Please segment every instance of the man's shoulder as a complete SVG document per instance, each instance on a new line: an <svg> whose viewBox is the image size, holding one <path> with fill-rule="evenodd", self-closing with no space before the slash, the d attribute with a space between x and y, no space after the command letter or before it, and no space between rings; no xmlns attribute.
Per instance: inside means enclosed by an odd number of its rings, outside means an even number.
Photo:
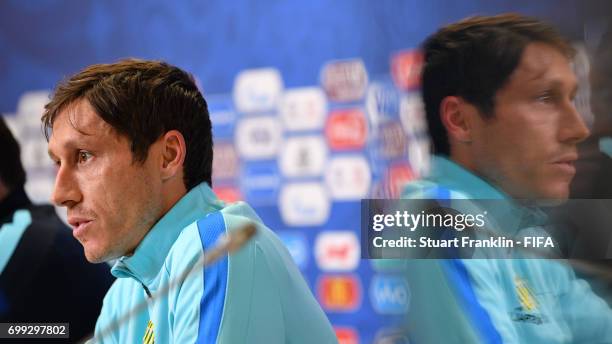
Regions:
<svg viewBox="0 0 612 344"><path fill-rule="evenodd" d="M170 250L165 263L166 272L170 275L175 271L182 271L186 268L192 267L202 256L206 250L215 246L218 239L227 233L241 229L248 225L254 225L257 233L238 251L232 254L229 258L232 263L230 271L249 271L259 264L269 264L275 272L284 271L293 264L288 252L280 240L273 231L264 224L251 206L244 202L236 202L227 205L216 211L207 214L184 228Z"/></svg>
<svg viewBox="0 0 612 344"><path fill-rule="evenodd" d="M285 333L266 333L264 325L284 326L288 332L297 331L297 322L289 314L290 305L298 305L303 313L316 320L313 326L320 330L324 328L333 334L323 314L287 250L272 230L265 226L260 218L248 204L243 202L235 202L208 214L185 227L171 249L166 261L166 268L170 276L179 271L192 268L199 260L207 249L214 246L217 239L223 234L237 230L247 225L254 225L258 231L241 249L222 259L205 271L206 277L202 283L201 274L195 274L180 288L189 298L189 303L193 305L193 299L212 300L212 297L201 297L205 294L213 293L214 289L207 289L206 282L221 285L225 284L224 293L214 294L222 298L223 318L232 321L221 321L219 333L220 342L235 342L243 340L247 330L254 339L263 336L283 337ZM206 309L213 309L207 304Z"/></svg>
<svg viewBox="0 0 612 344"><path fill-rule="evenodd" d="M254 224L261 226L261 220L250 206L244 202L237 202L225 206L218 210L209 213L194 221L183 229L169 251L166 261L167 272L171 274L171 269L178 264L184 266L192 264L198 259L209 246L213 246L219 237L229 231L239 229L248 224Z"/></svg>
<svg viewBox="0 0 612 344"><path fill-rule="evenodd" d="M260 224L263 222L251 206L245 202L240 201L233 203L229 204L220 211L227 226L229 230L239 229L240 226L249 223L256 223Z"/></svg>
<svg viewBox="0 0 612 344"><path fill-rule="evenodd" d="M165 260L163 272L170 276L175 271L179 272L184 271L197 262L197 261L202 255L203 251L198 231L197 222L196 221L183 228L177 239L171 247Z"/></svg>

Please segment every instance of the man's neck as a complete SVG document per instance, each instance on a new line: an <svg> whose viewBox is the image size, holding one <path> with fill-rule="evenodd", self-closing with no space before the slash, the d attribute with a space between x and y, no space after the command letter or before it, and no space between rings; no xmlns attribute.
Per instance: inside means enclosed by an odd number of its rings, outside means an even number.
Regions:
<svg viewBox="0 0 612 344"><path fill-rule="evenodd" d="M471 154L466 154L468 153L461 149L453 149L453 146L451 149L450 155L448 159L474 174L478 175L474 161Z"/></svg>
<svg viewBox="0 0 612 344"><path fill-rule="evenodd" d="M165 214L171 210L187 193L186 189L183 187L181 188L176 188L169 190L165 191L165 196L162 202L162 214Z"/></svg>

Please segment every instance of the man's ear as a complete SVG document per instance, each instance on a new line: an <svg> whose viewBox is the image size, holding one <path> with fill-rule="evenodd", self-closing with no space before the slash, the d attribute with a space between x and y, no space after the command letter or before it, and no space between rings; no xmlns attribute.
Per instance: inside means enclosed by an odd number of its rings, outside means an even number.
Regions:
<svg viewBox="0 0 612 344"><path fill-rule="evenodd" d="M162 161L161 172L162 180L165 181L177 175L182 171L186 154L186 144L183 135L177 130L171 130L164 134L161 140L162 150Z"/></svg>
<svg viewBox="0 0 612 344"><path fill-rule="evenodd" d="M473 116L478 115L475 107L464 100L463 98L455 96L447 96L442 101L440 107L440 112L441 120L448 134L449 142L468 143L472 142L473 130Z"/></svg>

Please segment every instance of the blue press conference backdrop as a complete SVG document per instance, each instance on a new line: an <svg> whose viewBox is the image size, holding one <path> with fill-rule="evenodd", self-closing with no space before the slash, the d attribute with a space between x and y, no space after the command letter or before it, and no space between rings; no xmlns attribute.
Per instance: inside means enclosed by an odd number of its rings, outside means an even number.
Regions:
<svg viewBox="0 0 612 344"><path fill-rule="evenodd" d="M244 200L253 205L269 227L275 230L286 244L319 302L327 313L343 343L408 342L407 335L401 332L402 317L410 309L410 279L360 258L359 237L359 199L371 197L397 197L402 184L427 170L428 142L418 90L421 56L415 47L439 26L473 14L490 14L512 11L538 16L559 25L562 31L574 40L584 40L586 9L576 1L318 1L108 1L6 0L0 3L0 111L7 116L23 147L23 159L29 173L28 192L36 201L44 201L52 188L53 170L46 162L46 144L40 133L39 115L51 89L61 79L90 64L132 57L166 60L193 73L209 103L215 138L214 187L219 196L229 201Z"/></svg>
<svg viewBox="0 0 612 344"><path fill-rule="evenodd" d="M212 94L231 92L234 76L243 69L274 65L282 71L286 86L317 85L319 69L324 62L331 59L361 57L372 74L387 74L389 54L394 51L417 46L423 38L441 25L475 13L487 14L514 11L536 15L565 25L567 34L578 35L583 32L583 13L578 1L561 0L531 1L441 1L379 1L357 0L325 1L247 1L120 1L3 0L0 4L0 112L13 112L18 99L23 92L34 89L49 89L61 78L90 64L110 61L129 56L166 60L193 72L201 81L205 91Z"/></svg>

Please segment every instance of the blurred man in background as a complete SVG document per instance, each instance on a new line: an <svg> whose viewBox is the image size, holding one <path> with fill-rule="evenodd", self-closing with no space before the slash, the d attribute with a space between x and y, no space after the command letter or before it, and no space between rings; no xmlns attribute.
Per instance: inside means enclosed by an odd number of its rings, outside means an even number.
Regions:
<svg viewBox="0 0 612 344"><path fill-rule="evenodd" d="M20 158L20 147L0 115L0 145L3 149L0 168L0 322L44 322L69 322L70 342L76 342L83 338L93 330L97 316L101 308L104 295L114 280L107 272L106 264L96 265L88 263L79 244L72 236L69 229L56 215L54 207L47 205L33 205L24 191L26 176Z"/></svg>
<svg viewBox="0 0 612 344"><path fill-rule="evenodd" d="M106 296L96 328L95 342L133 343L142 341L146 343L324 343L337 342L332 328L286 249L273 232L264 225L251 207L242 202L226 205L216 197L211 188L213 141L207 104L190 75L178 68L162 62L129 59L115 63L90 66L59 85L45 108L43 123L49 131L49 154L58 167L52 199L58 205L66 207L74 235L82 244L88 261L99 262L117 259L111 271L118 278ZM257 226L257 234L239 251L207 268L195 265L223 234L241 229L247 225ZM148 306L127 319L122 318L143 304ZM182 274L195 270L185 278Z"/></svg>
<svg viewBox="0 0 612 344"><path fill-rule="evenodd" d="M544 236L546 232L540 225L545 217L538 206L543 201L559 202L568 198L577 158L577 145L590 134L573 102L577 87L576 77L569 66L574 50L553 28L534 19L509 14L490 17L474 17L446 26L427 39L424 44L425 63L422 78L422 89L428 123L436 155L433 159L431 174L420 180L407 184L403 198L506 200L500 213L508 216L495 219L503 226L493 229L497 234L519 239L526 234ZM515 259L528 256L511 249L507 259L461 259L409 261L408 267L413 287L413 302L408 319L409 331L417 342L481 342L530 343L568 342L585 343L612 342L612 312L604 301L594 295L587 283L576 278L572 269L556 261L540 259ZM529 219L528 226L520 225L524 219ZM514 229L508 224L513 221L517 224Z"/></svg>

